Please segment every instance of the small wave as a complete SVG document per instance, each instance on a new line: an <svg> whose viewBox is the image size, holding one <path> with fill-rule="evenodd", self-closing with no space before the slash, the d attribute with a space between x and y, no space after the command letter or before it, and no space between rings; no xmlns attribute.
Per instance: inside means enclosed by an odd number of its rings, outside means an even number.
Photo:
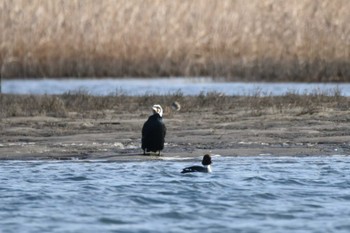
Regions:
<svg viewBox="0 0 350 233"><path fill-rule="evenodd" d="M335 226L335 228L337 231L341 231L348 232L350 231L350 224L346 223L345 224L341 224L337 226Z"/></svg>
<svg viewBox="0 0 350 233"><path fill-rule="evenodd" d="M252 196L253 197L259 198L267 200L274 200L278 199L278 196L272 193L268 193L266 192L264 193L257 193Z"/></svg>
<svg viewBox="0 0 350 233"><path fill-rule="evenodd" d="M133 222L127 221L126 221L118 219L107 217L102 217L98 219L98 221L104 224L114 224L119 225L126 224L130 224Z"/></svg>
<svg viewBox="0 0 350 233"><path fill-rule="evenodd" d="M303 206L310 208L321 209L325 207L320 204L316 204L308 203L303 205Z"/></svg>
<svg viewBox="0 0 350 233"><path fill-rule="evenodd" d="M33 201L40 200L44 199L44 196L37 194L26 194L22 196L24 197L23 198L28 201Z"/></svg>
<svg viewBox="0 0 350 233"><path fill-rule="evenodd" d="M336 198L338 199L348 201L350 201L350 195L342 195L338 197Z"/></svg>
<svg viewBox="0 0 350 233"><path fill-rule="evenodd" d="M169 161L174 161L172 160L177 161L175 160L179 161L181 161L190 160L194 158L192 157L160 157L160 160Z"/></svg>
<svg viewBox="0 0 350 233"><path fill-rule="evenodd" d="M349 180L346 180L342 181L337 181L333 183L334 187L338 187L346 189L349 187L350 187L350 182Z"/></svg>
<svg viewBox="0 0 350 233"><path fill-rule="evenodd" d="M68 177L63 180L67 180L76 181L80 181L91 180L85 176L74 176L72 177Z"/></svg>
<svg viewBox="0 0 350 233"><path fill-rule="evenodd" d="M291 185L305 185L307 184L303 182L295 179L279 179L273 182L276 184Z"/></svg>
<svg viewBox="0 0 350 233"><path fill-rule="evenodd" d="M176 211L168 211L170 212L159 213L155 214L155 217L159 217L171 219L173 220L188 219L189 216L186 214L182 212Z"/></svg>
<svg viewBox="0 0 350 233"><path fill-rule="evenodd" d="M253 181L264 181L268 180L264 178L259 176L254 176L252 177L248 177L243 179L243 181L250 181L248 182Z"/></svg>
<svg viewBox="0 0 350 233"><path fill-rule="evenodd" d="M297 218L294 215L285 213L271 213L273 214L269 214L268 216L273 219L289 220Z"/></svg>
<svg viewBox="0 0 350 233"><path fill-rule="evenodd" d="M132 195L128 198L137 204L144 205L161 204L165 203L165 201L161 199L152 197L147 197L140 195Z"/></svg>

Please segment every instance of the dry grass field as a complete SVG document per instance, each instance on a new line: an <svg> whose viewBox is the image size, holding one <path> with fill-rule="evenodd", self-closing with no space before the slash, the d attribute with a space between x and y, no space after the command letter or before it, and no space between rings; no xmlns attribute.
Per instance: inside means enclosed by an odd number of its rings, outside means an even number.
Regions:
<svg viewBox="0 0 350 233"><path fill-rule="evenodd" d="M350 81L350 0L219 0L101 0L1 0L0 5L0 65L2 78L25 77L122 77L133 76L142 77L165 76L202 76L225 77L231 80L256 81Z"/></svg>

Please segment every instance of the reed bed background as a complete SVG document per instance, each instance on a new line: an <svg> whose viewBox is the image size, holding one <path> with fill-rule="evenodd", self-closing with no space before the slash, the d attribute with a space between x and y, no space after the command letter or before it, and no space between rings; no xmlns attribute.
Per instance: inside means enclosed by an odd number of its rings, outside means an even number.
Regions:
<svg viewBox="0 0 350 233"><path fill-rule="evenodd" d="M55 77L113 77L200 76L225 77L230 80L249 81L305 81L309 82L322 81L350 81L350 1L346 0L194 0L65 0L1 0L0 5L0 65L2 78Z"/></svg>

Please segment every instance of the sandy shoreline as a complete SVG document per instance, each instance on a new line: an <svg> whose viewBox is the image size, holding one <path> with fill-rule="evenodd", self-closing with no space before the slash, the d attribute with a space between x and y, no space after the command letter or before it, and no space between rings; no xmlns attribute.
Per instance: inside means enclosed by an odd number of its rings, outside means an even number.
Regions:
<svg viewBox="0 0 350 233"><path fill-rule="evenodd" d="M130 113L116 110L106 110L98 117L84 117L71 113L65 118L43 116L23 117L7 117L0 120L1 137L0 144L0 160L33 160L82 159L129 160L163 159L181 157L199 157L206 153L219 154L223 156L249 156L253 155L268 156L348 155L350 154L350 111L331 108L325 108L321 106L316 112L301 114L299 109L290 109L279 112L266 110L261 114L257 114L244 107L225 110L218 110L213 107L197 108L190 111L182 110L176 113L167 108L164 117L167 128L166 145L161 157L153 156L143 156L140 147L141 128L150 113L145 107Z"/></svg>

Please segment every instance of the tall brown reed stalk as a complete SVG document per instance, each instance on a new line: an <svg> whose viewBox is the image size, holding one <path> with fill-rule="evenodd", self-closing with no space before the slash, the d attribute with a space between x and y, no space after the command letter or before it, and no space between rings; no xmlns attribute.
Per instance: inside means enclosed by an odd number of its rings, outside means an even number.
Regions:
<svg viewBox="0 0 350 233"><path fill-rule="evenodd" d="M1 0L0 5L0 56L1 76L6 78L15 77L94 77L113 76L117 77L132 76L146 77L159 76L203 76L226 77L232 80L259 81L350 81L350 0L210 0L110 0Z"/></svg>

